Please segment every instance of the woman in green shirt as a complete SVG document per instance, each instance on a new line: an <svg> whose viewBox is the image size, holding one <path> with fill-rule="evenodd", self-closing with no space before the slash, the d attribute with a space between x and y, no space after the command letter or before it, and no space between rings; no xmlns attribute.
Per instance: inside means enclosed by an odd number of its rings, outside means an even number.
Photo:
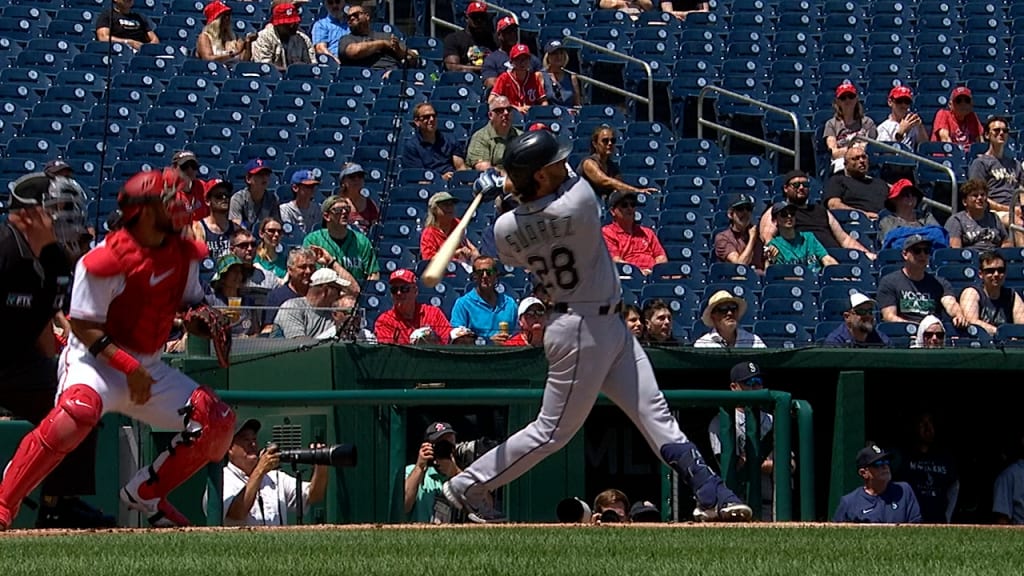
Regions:
<svg viewBox="0 0 1024 576"><path fill-rule="evenodd" d="M261 222L259 228L260 243L253 263L268 273L272 273L279 278L284 279L287 272L287 254L280 243L284 232L282 222L275 217L266 217Z"/></svg>

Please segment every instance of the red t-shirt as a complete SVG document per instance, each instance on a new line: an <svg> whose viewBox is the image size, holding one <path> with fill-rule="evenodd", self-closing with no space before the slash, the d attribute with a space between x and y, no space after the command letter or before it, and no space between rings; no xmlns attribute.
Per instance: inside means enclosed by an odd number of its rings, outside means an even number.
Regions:
<svg viewBox="0 0 1024 576"><path fill-rule="evenodd" d="M939 134L940 128L949 130L952 142L960 145L966 149L972 144L978 142L983 131L983 127L976 113L972 112L964 117L962 121L957 120L950 109L940 109L937 113L934 120L931 141L940 141Z"/></svg>
<svg viewBox="0 0 1024 576"><path fill-rule="evenodd" d="M423 229L421 233L420 248L420 257L424 260L429 260L437 253L447 238L449 233L436 226L430 226ZM453 219L452 230L459 224L459 218ZM464 247L468 246L467 239L463 237L460 247Z"/></svg>
<svg viewBox="0 0 1024 576"><path fill-rule="evenodd" d="M441 344L448 344L451 327L448 320L440 309L428 304L418 304L414 318L408 321L398 316L393 308L379 316L374 326L374 331L379 344L410 344L410 334L420 327L429 326L438 337Z"/></svg>
<svg viewBox="0 0 1024 576"><path fill-rule="evenodd" d="M191 217L193 222L201 220L210 214L209 208L205 201L205 187L199 179L194 179L191 184L191 187L188 193L192 204L191 207L192 212Z"/></svg>
<svg viewBox="0 0 1024 576"><path fill-rule="evenodd" d="M491 94L507 96L512 106L532 105L539 104L546 99L542 77L539 72L532 72L528 74L525 82L521 85L511 71L506 71L497 77Z"/></svg>
<svg viewBox="0 0 1024 576"><path fill-rule="evenodd" d="M667 255L652 229L635 224L631 233L626 232L617 223L613 222L602 228L602 234L611 256L641 269L649 270L653 268L657 257Z"/></svg>

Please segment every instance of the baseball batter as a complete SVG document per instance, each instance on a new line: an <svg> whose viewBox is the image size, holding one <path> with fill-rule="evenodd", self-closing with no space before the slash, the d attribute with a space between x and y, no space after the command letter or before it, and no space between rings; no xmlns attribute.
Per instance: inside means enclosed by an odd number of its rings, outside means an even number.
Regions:
<svg viewBox="0 0 1024 576"><path fill-rule="evenodd" d="M659 389L648 358L619 315L622 287L602 237L595 192L585 180L569 177L564 161L572 146L562 146L549 131L523 133L509 143L504 156L505 184L522 204L513 211L501 215L495 226L496 243L502 263L529 268L554 300L543 340L550 369L539 414L536 420L442 486L445 496L455 507L466 510L469 520L484 523L504 520L491 505L490 492L518 478L569 441L585 421L599 393L604 392L630 417L654 451L690 485L697 499L696 520L749 521L752 512L706 465L696 446L682 433ZM477 182L477 189L488 196L497 193L499 186L494 174L487 173Z"/></svg>
<svg viewBox="0 0 1024 576"><path fill-rule="evenodd" d="M187 525L189 521L166 501L168 493L208 463L222 460L232 439L235 414L209 390L161 362L160 355L176 313L201 301L203 294L198 281L198 262L206 255L205 244L181 238L181 230L191 221L184 181L174 169L138 173L127 181L118 198L124 225L80 260L75 271L70 309L71 337L59 360L57 405L20 444L0 484L0 530L10 526L24 497L50 473L95 427L104 412L119 412L160 428L179 430L169 449L158 456L153 464L139 471L120 492L129 507L143 512L153 525Z"/></svg>

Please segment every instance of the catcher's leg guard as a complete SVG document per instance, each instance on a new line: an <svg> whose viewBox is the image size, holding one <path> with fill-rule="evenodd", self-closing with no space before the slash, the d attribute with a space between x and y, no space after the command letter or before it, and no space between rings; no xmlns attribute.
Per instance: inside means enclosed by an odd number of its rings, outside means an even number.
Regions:
<svg viewBox="0 0 1024 576"><path fill-rule="evenodd" d="M59 398L56 405L41 423L22 440L5 473L0 488L0 530L9 527L16 515L21 502L60 462L70 452L81 443L100 420L102 413L102 399L93 389L85 385L77 384L66 389Z"/></svg>
<svg viewBox="0 0 1024 576"><path fill-rule="evenodd" d="M200 386L192 394L186 406L181 411L185 419L185 429L174 437L169 448L158 456L149 467L139 470L121 491L122 500L130 507L146 514L150 523L158 526L175 525L188 525L189 521L165 500L169 493L208 463L219 461L224 457L230 445L234 430L235 416L230 407L219 399L209 387Z"/></svg>

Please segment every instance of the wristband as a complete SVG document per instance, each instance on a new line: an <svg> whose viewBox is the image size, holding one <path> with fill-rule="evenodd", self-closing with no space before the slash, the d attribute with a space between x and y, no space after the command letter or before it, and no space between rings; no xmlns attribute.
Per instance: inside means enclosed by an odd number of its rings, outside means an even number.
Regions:
<svg viewBox="0 0 1024 576"><path fill-rule="evenodd" d="M140 367L139 361L123 350L119 349L111 356L108 362L111 367L127 375L133 372Z"/></svg>
<svg viewBox="0 0 1024 576"><path fill-rule="evenodd" d="M334 265L337 261L337 259L333 259L325 265L328 268L333 268Z"/></svg>
<svg viewBox="0 0 1024 576"><path fill-rule="evenodd" d="M88 349L89 353L98 358L103 351L112 343L111 339L105 333L91 345Z"/></svg>

